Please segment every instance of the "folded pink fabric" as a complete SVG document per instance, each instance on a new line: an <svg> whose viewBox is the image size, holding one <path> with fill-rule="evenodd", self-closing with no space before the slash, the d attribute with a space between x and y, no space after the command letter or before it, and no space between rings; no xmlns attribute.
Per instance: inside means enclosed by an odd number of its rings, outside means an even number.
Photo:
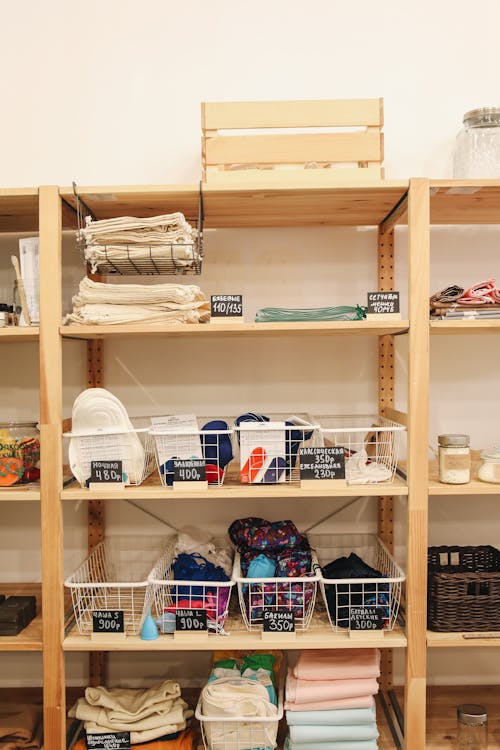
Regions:
<svg viewBox="0 0 500 750"><path fill-rule="evenodd" d="M495 297L491 297L491 292L495 289L496 279L494 278L489 279L489 280L479 283L468 289L459 297L457 301L459 305L478 305L485 304L492 301L495 302Z"/></svg>
<svg viewBox="0 0 500 750"><path fill-rule="evenodd" d="M306 704L319 701L330 700L335 700L343 698L352 698L362 696L373 695L378 692L378 683L376 678L333 680L323 680L307 681L302 679L298 680L293 675L292 670L289 670L286 686L286 692L287 700L299 704Z"/></svg>
<svg viewBox="0 0 500 750"><path fill-rule="evenodd" d="M285 709L289 711L314 711L344 709L371 708L374 704L374 698L370 695L353 698L348 698L326 701L321 701L304 704L299 704L289 701L285 701Z"/></svg>
<svg viewBox="0 0 500 750"><path fill-rule="evenodd" d="M380 650L374 649L340 649L325 651L316 650L302 651L296 665L293 670L293 674L297 679L311 681L342 680L362 678L375 678L380 676Z"/></svg>

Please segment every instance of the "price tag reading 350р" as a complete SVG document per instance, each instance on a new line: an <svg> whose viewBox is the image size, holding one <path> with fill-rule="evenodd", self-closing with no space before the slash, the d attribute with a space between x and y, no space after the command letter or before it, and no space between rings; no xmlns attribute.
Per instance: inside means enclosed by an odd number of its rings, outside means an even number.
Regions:
<svg viewBox="0 0 500 750"><path fill-rule="evenodd" d="M301 480L322 480L345 479L345 458L344 449L341 445L319 448L301 448L299 453L300 459L300 476Z"/></svg>

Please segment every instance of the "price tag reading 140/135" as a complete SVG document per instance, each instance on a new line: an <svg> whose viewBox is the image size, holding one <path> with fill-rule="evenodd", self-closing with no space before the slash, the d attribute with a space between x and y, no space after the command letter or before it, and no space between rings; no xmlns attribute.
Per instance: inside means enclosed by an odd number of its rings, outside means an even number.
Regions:
<svg viewBox="0 0 500 750"><path fill-rule="evenodd" d="M211 317L241 317L243 314L243 308L242 295L211 295Z"/></svg>
<svg viewBox="0 0 500 750"><path fill-rule="evenodd" d="M301 480L330 480L345 479L345 462L344 447L333 447L315 448L301 448L299 452L300 468L300 476Z"/></svg>

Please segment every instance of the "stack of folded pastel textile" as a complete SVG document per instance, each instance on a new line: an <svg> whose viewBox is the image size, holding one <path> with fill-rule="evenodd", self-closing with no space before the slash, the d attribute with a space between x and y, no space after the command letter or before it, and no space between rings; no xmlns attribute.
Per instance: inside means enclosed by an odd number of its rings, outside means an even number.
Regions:
<svg viewBox="0 0 500 750"><path fill-rule="evenodd" d="M210 319L210 304L205 295L197 285L166 284L112 284L97 282L86 277L80 282L78 294L73 297L73 311L66 316L65 323L71 323L95 325L111 325L135 323L157 323L184 324L207 323Z"/></svg>
<svg viewBox="0 0 500 750"><path fill-rule="evenodd" d="M188 526L180 529L173 551L172 561L165 572L165 578L173 583L165 588L165 600L162 613L155 622L163 633L175 633L175 613L177 609L203 609L207 611L207 627L221 633L226 618L231 589L232 556L230 550L217 545L211 534L197 528ZM209 583L228 583L228 586L210 586ZM174 581L180 582L177 586Z"/></svg>
<svg viewBox="0 0 500 750"><path fill-rule="evenodd" d="M114 732L130 732L130 743L140 748L143 744L155 740L155 745L144 745L150 750L193 750L193 733L186 729L187 721L194 715L182 698L179 684L170 679L148 689L86 687L85 697L79 699L69 712L69 716L83 721L86 734L102 734ZM86 742L84 738L74 747L80 750L86 748Z"/></svg>
<svg viewBox="0 0 500 750"><path fill-rule="evenodd" d="M198 258L198 232L186 220L182 212L146 218L124 217L95 221L90 217L86 216L86 225L80 232L79 238L85 242L85 260L90 263L93 274L99 271L100 266L109 266L112 270L126 263L134 266L149 261L153 267L160 266L166 262L172 266L172 270L192 266Z"/></svg>
<svg viewBox="0 0 500 750"><path fill-rule="evenodd" d="M301 652L296 666L289 670L286 685L286 716L289 732L285 746L289 750L376 750L378 735L374 697L378 691L377 679L380 674L380 652L376 649L340 649L328 651L311 651Z"/></svg>
<svg viewBox="0 0 500 750"><path fill-rule="evenodd" d="M271 748L275 746L278 723L278 695L275 670L276 656L270 653L254 653L238 659L230 658L215 661L207 684L202 690L199 706L201 724L207 747L211 750L249 750ZM269 722L255 722L245 720L269 717Z"/></svg>
<svg viewBox="0 0 500 750"><path fill-rule="evenodd" d="M41 705L10 703L3 702L0 706L0 749L5 750L38 750L42 745L43 710Z"/></svg>
<svg viewBox="0 0 500 750"><path fill-rule="evenodd" d="M500 318L500 289L496 285L496 279L492 278L466 289L458 285L452 285L434 294L430 299L430 317L451 319L478 318Z"/></svg>
<svg viewBox="0 0 500 750"><path fill-rule="evenodd" d="M259 583L259 579L265 578L301 579L313 576L311 549L307 537L299 532L291 520L271 522L261 518L251 517L234 521L228 531L231 540L240 553L241 574L248 579L258 579L254 582L244 585L244 595L247 617L250 625L261 623L265 610L285 609L295 612L296 624L299 628L303 624L309 604L312 604L316 589L316 583L302 581L295 583L288 581Z"/></svg>

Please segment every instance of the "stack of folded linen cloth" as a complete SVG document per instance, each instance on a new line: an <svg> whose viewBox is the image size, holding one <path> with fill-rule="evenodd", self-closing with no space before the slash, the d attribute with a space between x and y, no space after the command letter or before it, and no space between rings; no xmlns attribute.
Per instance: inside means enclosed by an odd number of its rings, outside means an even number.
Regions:
<svg viewBox="0 0 500 750"><path fill-rule="evenodd" d="M150 260L159 264L165 261L171 262L173 268L193 266L198 258L198 232L186 220L181 212L147 218L123 217L94 221L87 215L86 226L80 232L79 239L85 242L85 259L90 263L93 274L98 272L100 266L118 266L124 262L139 263Z"/></svg>
<svg viewBox="0 0 500 750"><path fill-rule="evenodd" d="M66 318L65 322L94 325L106 325L136 323L163 323L182 324L207 323L210 319L210 304L205 295L198 286L173 284L108 284L94 281L86 277L80 282L78 294L73 297L73 310Z"/></svg>
<svg viewBox="0 0 500 750"><path fill-rule="evenodd" d="M253 750L257 748L271 748L275 747L278 724L278 697L276 688L274 666L277 658L271 653L254 653L239 659L228 658L215 662L207 684L201 693L200 704L202 727L209 747L213 750ZM270 718L268 722L251 722L244 719Z"/></svg>
<svg viewBox="0 0 500 750"><path fill-rule="evenodd" d="M492 278L465 289L458 285L454 284L434 294L430 299L430 317L451 319L478 318L500 318L500 289L496 285L496 279Z"/></svg>
<svg viewBox="0 0 500 750"><path fill-rule="evenodd" d="M378 691L377 679L380 674L380 652L376 649L339 649L328 651L310 651L302 652L295 667L289 670L286 685L286 716L289 732L286 746L287 750L376 750L378 734L376 719L374 696Z"/></svg>
<svg viewBox="0 0 500 750"><path fill-rule="evenodd" d="M0 707L0 747L4 750L38 750L42 745L42 738L43 710L41 705L10 703L3 703Z"/></svg>
<svg viewBox="0 0 500 750"><path fill-rule="evenodd" d="M193 714L182 697L179 684L171 680L167 680L148 689L111 688L99 687L86 687L85 697L79 699L69 712L69 716L83 721L85 730L89 734L100 734L114 732L130 732L130 741L133 746L155 740L165 742L165 748L189 750L192 745L192 734L186 730L187 721ZM168 744L173 740L180 744L175 746Z"/></svg>

